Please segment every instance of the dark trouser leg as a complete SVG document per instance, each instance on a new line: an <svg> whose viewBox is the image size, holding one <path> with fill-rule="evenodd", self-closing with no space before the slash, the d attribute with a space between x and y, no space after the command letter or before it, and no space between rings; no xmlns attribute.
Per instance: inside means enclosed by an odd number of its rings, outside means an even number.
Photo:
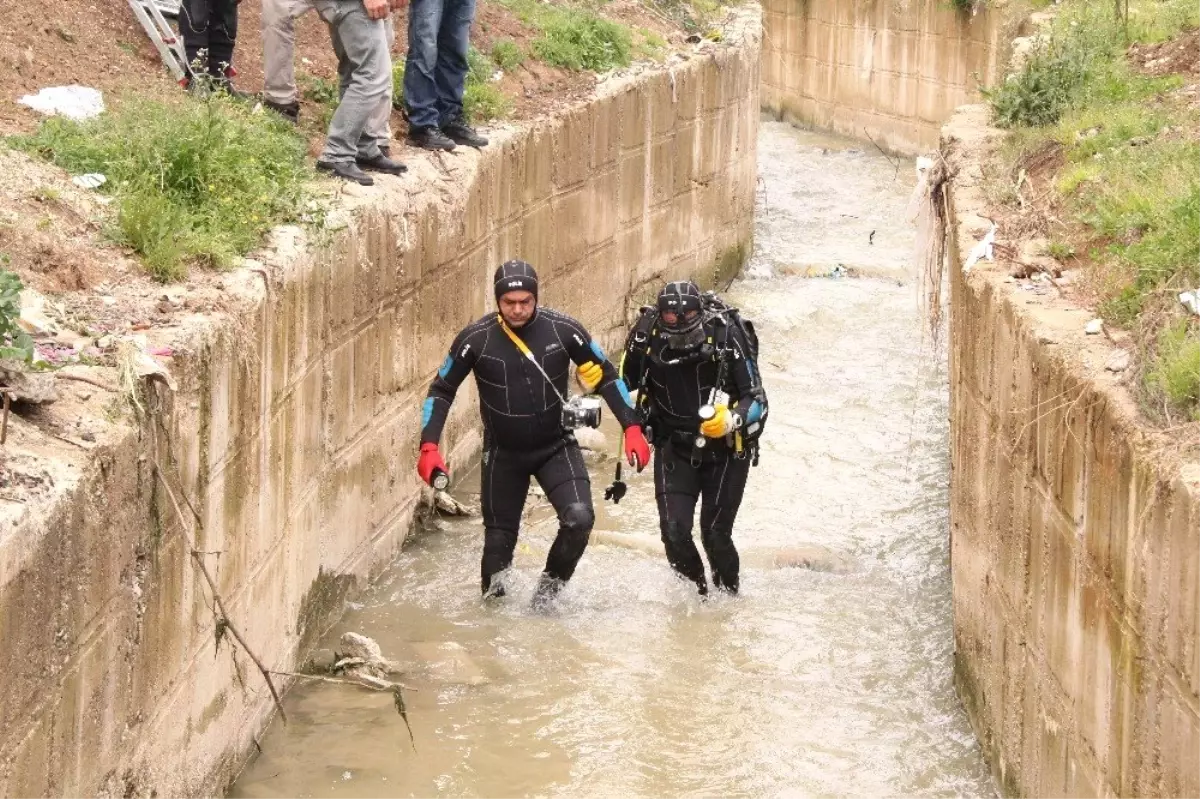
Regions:
<svg viewBox="0 0 1200 799"><path fill-rule="evenodd" d="M435 127L439 125L437 96L436 75L438 60L438 42L444 9L442 0L411 0L409 9L408 50L404 79L404 99L407 109L410 125L416 127Z"/></svg>
<svg viewBox="0 0 1200 799"><path fill-rule="evenodd" d="M207 71L211 62L211 53L209 49L210 20L213 16L210 0L182 0L178 22L189 66L198 73ZM201 66L197 69L196 64L199 59Z"/></svg>
<svg viewBox="0 0 1200 799"><path fill-rule="evenodd" d="M470 29L475 13L476 0L446 0L437 40L436 81L437 108L439 116L439 124L445 125L457 120L462 116L465 85L469 67L467 59Z"/></svg>
<svg viewBox="0 0 1200 799"><path fill-rule="evenodd" d="M555 510L559 521L559 530L549 552L539 593L554 595L571 577L587 546L594 520L594 512L590 488L590 479L578 444L572 440L565 443L537 469L535 476Z"/></svg>
<svg viewBox="0 0 1200 799"><path fill-rule="evenodd" d="M504 595L503 586L498 585L493 589L493 577L510 566L517 541L520 521L529 487L530 474L525 465L510 454L496 449L485 451L481 483L481 509L485 528L483 551L481 561L481 587L483 594Z"/></svg>
<svg viewBox="0 0 1200 799"><path fill-rule="evenodd" d="M226 80L226 71L232 64L238 24L238 5L236 0L210 0L209 30L208 41L209 52L208 71L214 77L223 82Z"/></svg>
<svg viewBox="0 0 1200 799"><path fill-rule="evenodd" d="M700 487L698 472L686 457L682 457L668 444L656 449L655 468L656 501L659 513L661 534L669 563L677 573L696 583L701 594L708 593L704 566L692 537L693 518Z"/></svg>
<svg viewBox="0 0 1200 799"><path fill-rule="evenodd" d="M700 521L702 542L713 572L713 582L716 587L734 593L738 591L740 559L732 538L733 527L747 481L750 467L750 458L736 459L731 453L715 461L704 464L701 476L702 494Z"/></svg>

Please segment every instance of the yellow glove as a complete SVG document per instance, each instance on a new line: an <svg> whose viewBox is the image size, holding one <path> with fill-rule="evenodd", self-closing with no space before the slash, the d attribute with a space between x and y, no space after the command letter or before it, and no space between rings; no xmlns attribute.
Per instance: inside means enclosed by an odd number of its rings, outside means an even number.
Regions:
<svg viewBox="0 0 1200 799"><path fill-rule="evenodd" d="M732 414L725 405L716 405L714 417L700 424L700 432L707 438L722 438L734 429L734 420Z"/></svg>
<svg viewBox="0 0 1200 799"><path fill-rule="evenodd" d="M593 391L602 379L603 373L602 367L594 362L590 361L578 367L577 373L580 381L588 392Z"/></svg>

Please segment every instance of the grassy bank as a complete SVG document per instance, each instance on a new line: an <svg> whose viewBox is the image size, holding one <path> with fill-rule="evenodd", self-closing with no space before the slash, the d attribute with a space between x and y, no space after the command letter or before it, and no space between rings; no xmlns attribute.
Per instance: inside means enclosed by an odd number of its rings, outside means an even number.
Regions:
<svg viewBox="0 0 1200 799"><path fill-rule="evenodd" d="M309 191L314 172L305 151L315 151L338 104L338 85L326 66L325 77L301 69L296 76L305 107L298 130L271 113L252 110L252 105L220 95L201 97L171 94L164 99L140 98L135 87L115 96L107 112L87 123L54 118L43 121L34 133L9 139L8 143L57 164L72 174L101 173L108 179L98 190L113 197L109 236L138 253L153 276L163 281L183 279L191 266L226 268L257 246L272 226L304 219L312 201ZM538 0L494 0L479 9L506 38L491 39L484 18L476 18L481 48L471 46L463 110L471 123L480 124L510 116L518 103L526 104L521 113L545 112L563 97L575 98L592 88L585 74L627 66L637 58L662 56L666 39L641 25L659 25L663 15L639 4L618 8L589 0L545 2ZM394 103L403 109L404 58L395 58ZM541 98L535 87L540 83L563 88L563 93ZM393 122L394 138L401 138L404 129ZM718 0L695 0L719 9Z"/></svg>
<svg viewBox="0 0 1200 799"><path fill-rule="evenodd" d="M1165 425L1200 418L1200 319L1181 304L1179 293L1200 288L1200 115L1196 103L1196 29L1200 24L1200 7L1192 0L1131 0L1127 16L1106 3L1066 2L1021 71L988 96L998 125L1010 129L993 182L994 197L1013 215L1008 233L1047 238L1047 253L1081 274L1071 288L1109 324L1133 333L1135 384L1147 414Z"/></svg>
<svg viewBox="0 0 1200 799"><path fill-rule="evenodd" d="M55 116L43 122L34 134L10 139L11 143L57 164L72 174L101 173L108 179L100 190L113 196L115 213L108 233L140 254L151 274L164 281L185 277L189 263L224 269L255 246L272 226L298 219L308 199L306 185L314 173L305 160L305 144L288 125L272 113L253 113L247 105L219 94L202 99L182 95L168 102L126 96L100 117L82 123Z"/></svg>

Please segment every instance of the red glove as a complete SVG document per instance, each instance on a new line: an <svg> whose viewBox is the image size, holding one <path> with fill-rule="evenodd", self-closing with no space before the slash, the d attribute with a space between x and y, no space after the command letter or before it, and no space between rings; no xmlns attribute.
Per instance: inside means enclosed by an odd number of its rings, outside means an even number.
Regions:
<svg viewBox="0 0 1200 799"><path fill-rule="evenodd" d="M632 425L624 430L624 452L629 463L636 466L639 473L649 463L651 455L649 446L639 425Z"/></svg>
<svg viewBox="0 0 1200 799"><path fill-rule="evenodd" d="M417 469L418 473L423 481L429 485L435 468L444 471L448 471L444 463L436 443L426 443L421 445Z"/></svg>

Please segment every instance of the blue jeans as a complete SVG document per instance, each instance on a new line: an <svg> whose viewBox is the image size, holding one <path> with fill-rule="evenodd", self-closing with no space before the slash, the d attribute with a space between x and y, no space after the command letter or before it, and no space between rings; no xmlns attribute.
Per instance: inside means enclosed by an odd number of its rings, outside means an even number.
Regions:
<svg viewBox="0 0 1200 799"><path fill-rule="evenodd" d="M464 90L468 67L467 57L470 27L475 13L475 0L411 0L409 12L409 43L404 80L404 92L409 121L411 127L435 127L452 122L462 115Z"/></svg>

